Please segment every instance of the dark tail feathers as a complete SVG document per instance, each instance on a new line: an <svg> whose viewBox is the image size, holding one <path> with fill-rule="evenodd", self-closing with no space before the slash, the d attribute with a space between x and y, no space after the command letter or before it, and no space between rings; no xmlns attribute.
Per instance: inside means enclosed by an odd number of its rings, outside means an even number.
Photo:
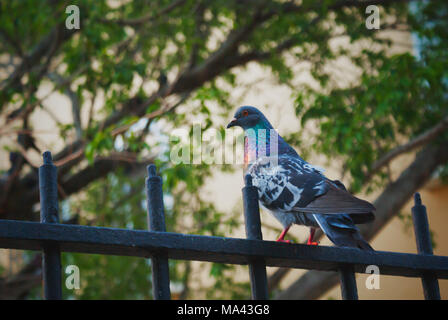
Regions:
<svg viewBox="0 0 448 320"><path fill-rule="evenodd" d="M343 247L351 247L369 251L374 251L374 249L364 240L359 232L359 230L348 215L324 215L314 214L313 216L318 223L320 227L325 234L336 246Z"/></svg>

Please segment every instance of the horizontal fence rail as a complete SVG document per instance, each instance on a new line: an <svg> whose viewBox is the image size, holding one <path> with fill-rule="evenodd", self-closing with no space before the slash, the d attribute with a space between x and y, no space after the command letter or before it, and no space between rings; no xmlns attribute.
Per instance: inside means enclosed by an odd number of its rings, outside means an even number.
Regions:
<svg viewBox="0 0 448 320"><path fill-rule="evenodd" d="M160 252L166 252L170 259L192 260L234 264L249 264L252 259L263 258L267 266L283 267L329 271L338 271L340 265L353 264L356 272L364 274L367 265L379 265L381 275L393 275L415 277L421 277L421 272L432 271L439 278L448 280L448 257L443 256L400 253L376 251L368 252L356 249L321 246L310 246L303 244L292 244L269 241L182 234L167 232L154 232L142 230L132 230L59 224L51 224L5 220L0 220L0 247L7 248L33 250L42 250L44 242L55 242L59 243L61 251L68 252L90 253L150 258L151 256Z"/></svg>
<svg viewBox="0 0 448 320"><path fill-rule="evenodd" d="M438 279L448 279L448 257L433 255L429 232L426 208L422 204L419 194L415 195L415 205L412 209L418 254L375 251L364 251L358 249L283 243L262 240L257 191L250 178L246 177L243 192L244 213L247 239L194 235L166 232L163 204L162 179L156 175L156 166L149 166L146 184L148 207L148 230L135 230L62 224L58 223L58 212L56 188L56 169L52 163L50 152L45 152L44 157L44 165L39 169L41 200L41 222L0 220L0 248L44 251L43 266L44 293L45 299L61 299L61 275L60 252L70 252L142 257L151 259L153 282L153 295L155 299L170 299L168 259L175 259L233 264L248 265L253 299L268 299L266 266L340 272L342 299L358 299L355 273L365 273L368 266L373 265L378 266L381 275L389 275L421 278L425 299L440 299Z"/></svg>

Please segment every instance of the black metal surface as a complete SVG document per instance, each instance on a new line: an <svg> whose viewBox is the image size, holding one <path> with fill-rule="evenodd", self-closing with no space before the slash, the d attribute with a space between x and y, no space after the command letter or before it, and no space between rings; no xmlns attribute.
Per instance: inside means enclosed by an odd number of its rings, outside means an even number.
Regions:
<svg viewBox="0 0 448 320"><path fill-rule="evenodd" d="M345 265L340 267L339 273L340 277L341 291L343 300L358 300L358 297L356 281L354 270L352 266L350 265Z"/></svg>
<svg viewBox="0 0 448 320"><path fill-rule="evenodd" d="M163 201L162 178L156 175L156 169L155 165L148 165L148 177L146 180L147 202L148 212L148 226L150 231L166 232ZM161 251L153 255L151 259L152 267L152 286L154 299L159 300L168 300L171 298L170 289L169 267L167 253L162 250Z"/></svg>
<svg viewBox="0 0 448 320"><path fill-rule="evenodd" d="M249 268L253 299L268 299L266 266L286 267L327 271L339 271L343 299L358 299L355 272L364 273L367 265L377 265L383 275L422 277L425 299L440 299L440 292L437 278L448 279L448 256L433 256L426 209L422 204L419 193L415 194L415 205L412 210L417 246L419 254L410 254L390 252L366 251L356 249L281 243L262 240L257 188L252 185L251 177L246 177L243 192L244 213L247 239L243 239L190 235L166 232L163 203L162 180L156 173L155 166L149 166L146 184L148 211L148 227L150 231L142 230L132 230L59 224L57 189L57 172L49 152L44 152L44 163L39 169L39 185L41 201L41 223L6 220L0 220L0 248L5 248L43 251L43 268L44 294L46 299L62 299L60 251L144 257L152 259L153 292L155 299L170 299L168 259L179 259L236 264L248 264Z"/></svg>
<svg viewBox="0 0 448 320"><path fill-rule="evenodd" d="M48 223L55 224L59 223L58 210L57 168L53 165L51 153L47 151L43 155L43 164L39 169L39 184L41 211L41 223ZM42 261L44 296L46 300L62 299L61 274L61 266L60 251L58 243L46 241L42 245L43 252Z"/></svg>
<svg viewBox="0 0 448 320"><path fill-rule="evenodd" d="M245 178L245 186L243 189L243 200L245 223L246 235L247 239L254 240L262 240L261 224L258 200L258 193L257 188L253 186L251 176L247 175ZM266 265L264 259L260 258L250 259L249 270L252 293L252 299L257 300L264 300L268 299Z"/></svg>
<svg viewBox="0 0 448 320"><path fill-rule="evenodd" d="M426 209L426 208L422 203L421 198L419 193L415 193L414 198L415 205L412 209L412 215L415 235L418 253L424 255L433 255L433 252ZM440 293L439 284L436 276L431 271L422 271L422 283L425 299L430 300L440 300Z"/></svg>
<svg viewBox="0 0 448 320"><path fill-rule="evenodd" d="M439 279L448 279L448 257L443 256L400 253L376 251L368 252L352 248L342 248L326 246L312 246L301 244L291 244L272 241L251 240L197 235L189 235L167 232L152 232L144 230L133 230L61 224L44 224L33 222L6 220L0 220L0 248L7 248L33 250L41 250L43 241L59 241L61 251L143 257L148 258L162 250L168 254L168 258L195 261L204 261L237 264L248 264L249 260L255 258L264 258L267 266L285 267L329 271L338 271L341 264L354 264L355 272L364 273L367 265L378 265L382 275L388 275L420 277L423 270L433 271Z"/></svg>

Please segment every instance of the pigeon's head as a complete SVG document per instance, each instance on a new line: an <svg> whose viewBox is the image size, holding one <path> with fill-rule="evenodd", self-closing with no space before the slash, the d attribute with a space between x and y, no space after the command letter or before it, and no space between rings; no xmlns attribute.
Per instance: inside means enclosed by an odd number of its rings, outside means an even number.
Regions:
<svg viewBox="0 0 448 320"><path fill-rule="evenodd" d="M265 124L267 128L271 127L268 121L263 114L263 113L256 108L251 106L241 106L235 113L234 117L231 121L227 126L228 129L235 126L239 126L245 130L253 127L260 123Z"/></svg>

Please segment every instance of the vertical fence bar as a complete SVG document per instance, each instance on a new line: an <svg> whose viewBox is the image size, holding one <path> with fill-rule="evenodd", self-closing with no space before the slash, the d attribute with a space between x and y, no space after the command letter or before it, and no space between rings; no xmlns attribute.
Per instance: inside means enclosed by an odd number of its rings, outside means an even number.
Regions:
<svg viewBox="0 0 448 320"><path fill-rule="evenodd" d="M417 249L419 254L432 255L433 251L430 234L426 208L422 203L421 198L419 193L415 193L414 198L414 206L412 209L412 214L414 229L415 236L417 245ZM426 300L440 300L440 293L439 284L437 278L433 273L429 272L424 272L421 278L423 287L424 295Z"/></svg>
<svg viewBox="0 0 448 320"><path fill-rule="evenodd" d="M339 271L340 277L341 288L342 298L344 300L358 300L358 294L357 290L356 279L354 271L353 266L349 265L343 265L345 266L341 266Z"/></svg>
<svg viewBox="0 0 448 320"><path fill-rule="evenodd" d="M53 165L51 153L47 150L43 155L43 164L39 169L39 187L41 212L40 223L59 223L58 208L57 168ZM42 265L43 275L44 297L46 299L53 300L62 299L61 274L61 261L59 245L56 243L45 243L43 246Z"/></svg>
<svg viewBox="0 0 448 320"><path fill-rule="evenodd" d="M156 169L155 165L150 165L147 167L148 173L148 178L146 179L146 183L148 215L148 226L150 231L166 231L163 200L162 181L161 177L156 175ZM165 253L161 252L151 258L152 264L152 282L153 296L155 300L167 300L171 299L170 288L169 267L167 255Z"/></svg>
<svg viewBox="0 0 448 320"><path fill-rule="evenodd" d="M250 175L245 175L245 186L243 189L243 199L245 223L246 235L247 239L251 239L262 240L261 224L258 200L258 193L257 188L252 185L252 179ZM267 278L265 262L257 259L250 262L249 265L249 269L252 292L252 299L257 300L264 300L268 299Z"/></svg>

